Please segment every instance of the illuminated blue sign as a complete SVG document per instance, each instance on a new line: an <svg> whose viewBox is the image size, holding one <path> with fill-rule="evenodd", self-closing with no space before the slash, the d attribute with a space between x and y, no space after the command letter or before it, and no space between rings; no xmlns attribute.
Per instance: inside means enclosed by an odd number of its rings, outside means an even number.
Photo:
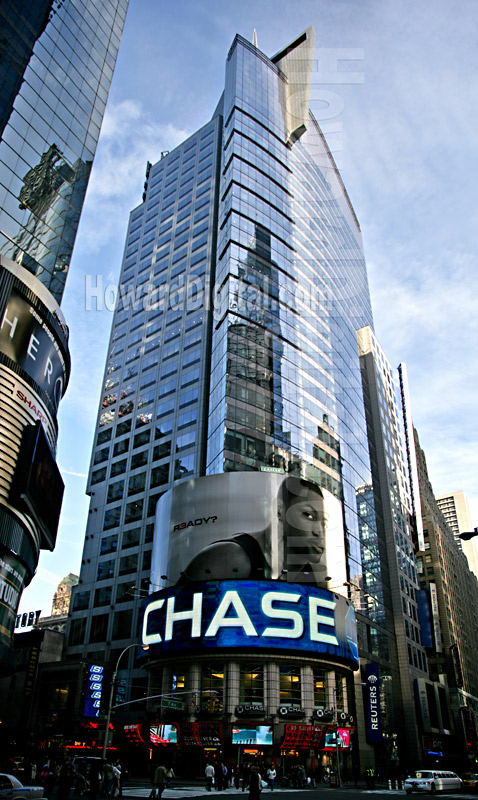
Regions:
<svg viewBox="0 0 478 800"><path fill-rule="evenodd" d="M344 660L354 668L358 668L358 655L355 613L353 608L345 598L327 590L307 585L274 581L243 581L198 582L185 586L175 586L150 595L144 605L141 632L143 646L149 646L150 653L159 654L194 648L198 650L213 648L259 648L320 653Z"/></svg>
<svg viewBox="0 0 478 800"><path fill-rule="evenodd" d="M102 692L104 673L104 666L91 664L89 665L85 704L84 712L84 716L93 717L98 717L99 715Z"/></svg>
<svg viewBox="0 0 478 800"><path fill-rule="evenodd" d="M380 701L380 687L379 668L378 664L373 663L365 664L365 681L364 694L366 725L366 737L368 743L373 744L381 742L383 737L382 731Z"/></svg>

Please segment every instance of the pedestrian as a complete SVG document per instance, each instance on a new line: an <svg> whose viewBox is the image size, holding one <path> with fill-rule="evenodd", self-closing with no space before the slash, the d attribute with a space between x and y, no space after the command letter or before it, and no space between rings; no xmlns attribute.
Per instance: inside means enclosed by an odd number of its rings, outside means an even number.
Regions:
<svg viewBox="0 0 478 800"><path fill-rule="evenodd" d="M118 757L113 763L113 779L111 783L110 797L116 797L116 795L121 796L121 765Z"/></svg>
<svg viewBox="0 0 478 800"><path fill-rule="evenodd" d="M208 762L205 769L206 783L206 785L207 791L211 791L212 785L213 787L214 776L215 774L214 767Z"/></svg>
<svg viewBox="0 0 478 800"><path fill-rule="evenodd" d="M217 763L216 763L214 768L215 786L216 790L222 790L222 781L223 779L222 768L221 764Z"/></svg>
<svg viewBox="0 0 478 800"><path fill-rule="evenodd" d="M55 782L55 775L53 771L48 764L45 764L42 769L39 777L41 785L43 785L44 789L44 798L51 798L53 789Z"/></svg>
<svg viewBox="0 0 478 800"><path fill-rule="evenodd" d="M365 771L366 786L368 790L369 789L371 788L371 769L369 768L368 767Z"/></svg>
<svg viewBox="0 0 478 800"><path fill-rule="evenodd" d="M174 770L171 766L167 771L166 776L166 788L170 788L172 781L175 776Z"/></svg>
<svg viewBox="0 0 478 800"><path fill-rule="evenodd" d="M90 800L96 800L98 794L100 790L100 786L102 781L101 770L101 764L100 760L93 760L90 766L88 775L89 787L89 796Z"/></svg>
<svg viewBox="0 0 478 800"><path fill-rule="evenodd" d="M233 777L234 783L234 787L239 790L241 771L239 765L235 765L237 766L234 769L234 779Z"/></svg>
<svg viewBox="0 0 478 800"><path fill-rule="evenodd" d="M103 797L109 797L112 787L114 774L112 764L108 761L104 764L103 771L103 777L102 788L101 793Z"/></svg>
<svg viewBox="0 0 478 800"><path fill-rule="evenodd" d="M260 793L262 789L262 779L258 769L256 766L252 766L251 769L249 781L249 800L260 800Z"/></svg>
<svg viewBox="0 0 478 800"><path fill-rule="evenodd" d="M241 768L242 786L242 790L244 793L246 786L250 785L249 784L249 780L250 772L249 765L245 763L243 763Z"/></svg>
<svg viewBox="0 0 478 800"><path fill-rule="evenodd" d="M299 765L297 769L297 784L298 788L302 789L306 788L307 784L305 767L303 765Z"/></svg>
<svg viewBox="0 0 478 800"><path fill-rule="evenodd" d="M228 786L228 770L227 766L223 763L221 764L222 782L222 788L227 790Z"/></svg>
<svg viewBox="0 0 478 800"><path fill-rule="evenodd" d="M67 758L61 767L58 779L57 800L68 800L69 793L74 781L74 774L71 759Z"/></svg>
<svg viewBox="0 0 478 800"><path fill-rule="evenodd" d="M277 774L275 769L273 765L271 765L267 772L268 781L269 783L269 787L271 791L274 789L274 782Z"/></svg>
<svg viewBox="0 0 478 800"><path fill-rule="evenodd" d="M166 784L167 778L167 771L164 765L161 764L156 767L153 780L153 785L155 792L154 797L161 798L163 792Z"/></svg>

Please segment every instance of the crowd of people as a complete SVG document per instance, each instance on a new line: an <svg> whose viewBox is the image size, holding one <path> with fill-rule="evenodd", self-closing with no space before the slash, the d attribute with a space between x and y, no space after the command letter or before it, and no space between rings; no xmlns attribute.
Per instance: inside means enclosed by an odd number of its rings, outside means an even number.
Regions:
<svg viewBox="0 0 478 800"><path fill-rule="evenodd" d="M123 773L120 762L117 758L112 761L106 761L98 757L90 759L79 757L73 759L66 754L61 760L48 759L36 764L26 758L19 763L13 759L9 759L3 765L3 770L17 778L24 786L35 785L42 786L44 790L44 797L50 800L68 800L70 793L94 800L101 798L114 798L122 796L122 781Z"/></svg>
<svg viewBox="0 0 478 800"><path fill-rule="evenodd" d="M243 792L248 791L251 798L256 798L258 792L267 787L272 791L278 778L294 788L307 788L311 782L303 765L296 765L287 776L278 773L273 763L265 766L245 762L230 768L223 762L213 764L208 762L205 769L206 787L208 791L234 788Z"/></svg>

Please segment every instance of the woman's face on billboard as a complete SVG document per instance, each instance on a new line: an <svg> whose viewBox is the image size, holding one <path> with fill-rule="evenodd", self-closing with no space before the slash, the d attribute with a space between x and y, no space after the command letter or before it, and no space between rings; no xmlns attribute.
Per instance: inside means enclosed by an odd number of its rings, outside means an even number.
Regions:
<svg viewBox="0 0 478 800"><path fill-rule="evenodd" d="M304 560L314 564L319 562L325 550L325 524L324 505L322 496L308 489L307 496L293 496L288 502L285 516L289 529L287 533L287 548L293 548L297 554L303 554Z"/></svg>

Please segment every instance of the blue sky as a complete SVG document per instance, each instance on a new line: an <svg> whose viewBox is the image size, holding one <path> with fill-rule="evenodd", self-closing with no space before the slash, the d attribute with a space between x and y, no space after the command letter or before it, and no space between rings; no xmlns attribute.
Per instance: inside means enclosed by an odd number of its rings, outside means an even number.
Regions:
<svg viewBox="0 0 478 800"><path fill-rule="evenodd" d="M236 32L249 39L256 27L259 48L270 57L310 24L315 26L318 70L313 79L311 107L326 133L362 228L377 336L394 367L404 360L408 369L414 422L427 457L429 475L436 494L463 488L470 502L473 526L478 524L476 388L478 367L476 299L478 295L478 208L475 187L478 163L478 52L476 46L478 7L475 2L366 0L241 0L208 0L207 4L191 0L131 0L125 29L63 303L70 329L73 370L70 385L61 407L58 458L66 486L56 552L42 553L36 577L23 595L20 608L50 614L52 596L59 581L70 572L79 572L88 508L85 487L112 313L85 310L85 275L101 276L105 284L117 282L129 211L141 202L146 161L156 162L163 150L169 150L210 119L223 87L225 58ZM325 84L323 74L338 56L341 60L340 83Z"/></svg>

